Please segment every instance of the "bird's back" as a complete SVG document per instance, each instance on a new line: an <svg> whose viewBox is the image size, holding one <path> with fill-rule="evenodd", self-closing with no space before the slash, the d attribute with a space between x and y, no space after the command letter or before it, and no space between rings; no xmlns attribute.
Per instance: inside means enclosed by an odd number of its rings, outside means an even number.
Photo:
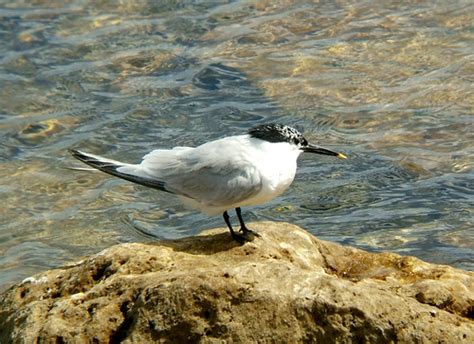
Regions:
<svg viewBox="0 0 474 344"><path fill-rule="evenodd" d="M261 188L261 180L260 175L254 164L250 159L247 135L240 135L209 142L195 148L181 147L170 150L156 150L146 155L139 166L149 177L163 181L167 190L188 198L193 205L208 213L217 213L235 206L241 202L257 194Z"/></svg>

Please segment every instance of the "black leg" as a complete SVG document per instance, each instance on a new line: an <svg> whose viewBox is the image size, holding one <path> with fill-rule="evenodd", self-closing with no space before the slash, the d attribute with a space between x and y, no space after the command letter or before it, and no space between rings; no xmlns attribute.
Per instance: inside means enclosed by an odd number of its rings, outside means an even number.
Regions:
<svg viewBox="0 0 474 344"><path fill-rule="evenodd" d="M223 216L225 222L229 229L232 236L233 238L235 234L229 219L230 218L227 212L228 211L224 211Z"/></svg>
<svg viewBox="0 0 474 344"><path fill-rule="evenodd" d="M259 237L260 236L256 233L247 228L243 220L243 218L241 213L241 209L240 207L236 207L235 210L241 226L240 231L244 234L242 235L248 236L248 234L252 234L257 237Z"/></svg>
<svg viewBox="0 0 474 344"><path fill-rule="evenodd" d="M246 232L241 233L243 234L237 233L235 233L230 222L229 218L230 218L227 212L228 211L224 211L223 216L224 220L230 231L232 238L240 243L244 243L247 241L251 241L251 237L250 239L246 234L248 233Z"/></svg>
<svg viewBox="0 0 474 344"><path fill-rule="evenodd" d="M240 231L244 233L244 234L250 231L247 227L246 227L241 214L241 209L240 207L236 207L235 210L241 226Z"/></svg>

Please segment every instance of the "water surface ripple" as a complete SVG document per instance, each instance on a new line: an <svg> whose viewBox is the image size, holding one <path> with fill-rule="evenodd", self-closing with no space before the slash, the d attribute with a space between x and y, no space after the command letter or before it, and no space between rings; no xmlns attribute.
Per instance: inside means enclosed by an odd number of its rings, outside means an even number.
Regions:
<svg viewBox="0 0 474 344"><path fill-rule="evenodd" d="M53 1L0 1L0 194L3 200L0 219L0 289L44 269L54 267L118 243L190 236L210 227L224 226L220 217L208 217L185 208L173 197L100 174L66 170L67 166L78 164L66 153L69 146L134 163L153 148L201 144L208 140L239 133L257 124L274 121L303 128L308 139L345 152L351 159L345 162L318 156L303 156L295 182L283 196L263 206L245 209L247 219L286 221L300 225L321 238L376 251L389 251L418 256L429 261L474 270L474 215L473 38L474 7L471 1L418 2L409 4L394 2L297 2L245 1L227 2L150 1L129 2Z"/></svg>

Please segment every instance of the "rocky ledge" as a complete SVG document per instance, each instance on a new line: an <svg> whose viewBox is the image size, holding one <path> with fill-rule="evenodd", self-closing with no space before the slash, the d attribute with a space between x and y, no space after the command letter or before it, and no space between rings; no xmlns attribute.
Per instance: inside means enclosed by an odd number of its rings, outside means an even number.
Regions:
<svg viewBox="0 0 474 344"><path fill-rule="evenodd" d="M319 240L297 226L283 223L262 222L251 225L261 236L242 246L232 241L225 229L210 230L199 236L180 240L117 245L79 262L36 275L9 289L0 296L0 342L78 342L166 342L175 343L188 342L223 343L275 342L342 343L357 342L380 343L400 342L421 343L445 342L474 343L474 273L424 262L416 258L387 253L376 254Z"/></svg>

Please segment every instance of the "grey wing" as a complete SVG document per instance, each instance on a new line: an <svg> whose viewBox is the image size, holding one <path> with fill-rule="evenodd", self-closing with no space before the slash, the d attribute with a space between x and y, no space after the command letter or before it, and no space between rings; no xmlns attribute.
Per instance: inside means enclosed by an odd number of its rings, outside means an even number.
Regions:
<svg viewBox="0 0 474 344"><path fill-rule="evenodd" d="M242 201L258 194L261 189L261 179L260 175L253 165L249 163L236 162L235 158L225 158L232 155L219 151L207 152L194 148L181 148L167 151L163 150L155 151L144 157L142 164L147 168L149 172L164 182L166 189L172 192L195 200L201 203L212 206L223 206L237 204Z"/></svg>

